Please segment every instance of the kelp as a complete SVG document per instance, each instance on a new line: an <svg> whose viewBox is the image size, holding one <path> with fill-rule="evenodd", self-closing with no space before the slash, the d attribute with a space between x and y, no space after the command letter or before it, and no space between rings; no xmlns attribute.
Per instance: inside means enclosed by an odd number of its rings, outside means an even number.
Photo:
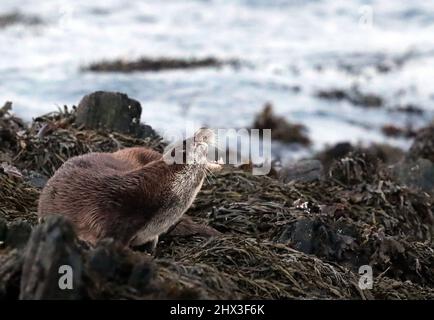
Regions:
<svg viewBox="0 0 434 320"><path fill-rule="evenodd" d="M378 157L354 149L343 157L331 162L324 178L312 181L295 181L284 183L268 176L255 176L245 171L227 168L221 173L209 176L187 214L196 221L207 225L222 233L214 237L168 235L162 236L153 261L155 268L152 292L161 292L154 296L146 290L137 290L135 282L129 280L137 259L121 258L118 265L124 265L123 259L128 259L128 277L120 270L115 281L90 282L92 271L83 266L90 276L85 282L88 298L129 298L133 299L182 297L186 298L245 299L434 299L433 200L430 195L402 184ZM35 119L29 126L11 115L8 108L3 108L0 114L0 151L5 163L0 170L0 215L9 224L20 219L36 225L37 200L41 187L35 184L32 177L39 175L49 178L61 164L72 156L94 151L113 151L132 146L146 146L162 152L165 144L160 137L142 139L114 132L84 130L74 124L74 109L64 109ZM358 269L363 265L369 265L373 268L374 281L372 290L360 290ZM7 281L7 287L17 288L17 268L9 261L9 272L0 269L0 283ZM7 249L0 252L0 260L22 262L21 258L14 258L16 253ZM123 254L122 248L106 250L108 264L113 250L119 256L145 256L142 252ZM96 253L86 246L80 249L85 257Z"/></svg>

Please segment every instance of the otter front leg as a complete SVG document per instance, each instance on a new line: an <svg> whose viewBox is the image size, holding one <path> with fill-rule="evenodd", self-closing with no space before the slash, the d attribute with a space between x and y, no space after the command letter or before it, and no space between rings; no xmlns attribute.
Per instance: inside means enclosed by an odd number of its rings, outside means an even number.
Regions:
<svg viewBox="0 0 434 320"><path fill-rule="evenodd" d="M159 237L160 236L156 236L156 237L144 245L150 246L149 247L149 251L151 254L155 253L156 248L158 243Z"/></svg>
<svg viewBox="0 0 434 320"><path fill-rule="evenodd" d="M149 241L140 241L140 237L137 237L130 242L130 246L135 250L148 253L151 254L155 253L156 245L157 247L159 237L157 236L155 237Z"/></svg>

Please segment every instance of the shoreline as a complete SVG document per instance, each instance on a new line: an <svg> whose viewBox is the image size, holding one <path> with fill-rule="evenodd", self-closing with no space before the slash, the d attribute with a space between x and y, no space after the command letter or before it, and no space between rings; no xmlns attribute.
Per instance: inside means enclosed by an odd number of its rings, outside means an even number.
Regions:
<svg viewBox="0 0 434 320"><path fill-rule="evenodd" d="M36 219L36 201L44 182L68 157L93 151L112 151L125 147L142 145L162 151L162 141L157 137L143 137L101 129L83 129L76 123L77 115L73 109L39 117L27 127L21 120L10 115L5 108L0 114L0 182L2 186L0 190L0 298L30 298L47 299L60 293L53 285L56 279L47 272L46 277L37 281L40 291L30 285L35 279L34 273L21 273L40 264L54 266L62 262L63 252L75 253L67 255L70 264L82 270L76 284L76 290L61 295L67 299L110 298L115 299L196 298L243 299L290 299L294 298L351 299L434 299L434 249L433 244L434 222L433 173L434 149L430 147L432 126L419 131L410 151L403 154L384 153L382 149L363 149L349 145L335 146L317 157L324 170L308 177L303 172L294 180L294 167L275 172L275 176L254 176L243 168L227 170L207 181L187 213L193 222L183 222L163 237L154 259L140 251L119 247L115 241L106 239L93 248L77 239L67 221L56 217L38 226ZM364 265L372 266L374 273L373 290L358 290L358 268ZM221 235L211 237L204 231L206 226L217 230ZM32 254L42 248L48 255Z"/></svg>

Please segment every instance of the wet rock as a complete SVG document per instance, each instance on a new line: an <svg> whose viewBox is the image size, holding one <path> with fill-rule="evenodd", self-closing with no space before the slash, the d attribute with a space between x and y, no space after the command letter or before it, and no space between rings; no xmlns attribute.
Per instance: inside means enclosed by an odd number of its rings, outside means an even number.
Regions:
<svg viewBox="0 0 434 320"><path fill-rule="evenodd" d="M401 105L397 106L394 108L390 109L391 112L398 112L405 113L411 115L423 115L425 111L424 110L422 107L412 104L408 104L404 105Z"/></svg>
<svg viewBox="0 0 434 320"><path fill-rule="evenodd" d="M140 123L136 131L135 136L137 136L139 138L149 138L147 137L154 138L158 138L158 134L155 131L150 125L145 125L147 124Z"/></svg>
<svg viewBox="0 0 434 320"><path fill-rule="evenodd" d="M0 217L0 243L4 242L6 240L7 230L7 224L6 220Z"/></svg>
<svg viewBox="0 0 434 320"><path fill-rule="evenodd" d="M87 129L98 129L121 132L122 133L134 134L139 130L140 118L142 110L140 103L134 99L130 99L126 94L110 92L97 91L82 98L77 109L75 122L78 126L82 126Z"/></svg>
<svg viewBox="0 0 434 320"><path fill-rule="evenodd" d="M135 295L144 295L155 298L160 297L164 297L167 293L160 287L156 286L155 277L155 266L150 255L141 253L131 250L127 247L121 245L112 239L104 239L99 242L95 248L87 252L85 268L87 276L91 281L89 293L89 297L97 299L115 297L128 292L134 292Z"/></svg>
<svg viewBox="0 0 434 320"><path fill-rule="evenodd" d="M5 242L6 246L13 248L21 248L25 247L32 231L31 225L25 220L20 219L13 222L9 224L6 236Z"/></svg>
<svg viewBox="0 0 434 320"><path fill-rule="evenodd" d="M407 158L414 160L421 158L427 159L434 163L434 124L424 128L418 131L415 139L407 154Z"/></svg>
<svg viewBox="0 0 434 320"><path fill-rule="evenodd" d="M20 299L30 300L49 299L59 299L66 300L82 298L82 258L76 242L76 237L71 224L63 216L50 216L45 219L43 224L36 227L32 234L25 251L23 270L21 281ZM61 289L62 276L66 276L68 271L62 271L62 266L66 266L66 270L70 270L72 278L70 284L73 286Z"/></svg>
<svg viewBox="0 0 434 320"><path fill-rule="evenodd" d="M39 237L30 239L25 250L0 247L0 299L14 299L20 297L20 284L27 290L22 290L21 295L28 298L62 296L54 292L60 276L55 267L62 256L71 259L81 253L81 279L77 285L83 289L73 297L101 299L194 298L242 298L271 299L304 298L308 299L429 298L434 296L434 256L432 247L433 223L433 197L412 187L407 187L383 174L384 163L395 156L383 147L361 148L344 143L333 150L340 160L332 168L332 176L309 182L299 181L289 184L264 176L257 176L237 169L217 174L204 184L189 212L193 219L220 231L221 235L207 239L196 237L195 225L167 241L162 241L154 258L118 245L115 240L105 240L94 248L82 242L66 240L63 223L50 229L41 225L35 229L45 228ZM24 130L23 136L12 130L13 136L17 137L17 148L3 150L15 161L6 161L23 172L25 181L17 181L0 169L0 216L10 222L22 218L34 224L38 191L26 182L29 169L51 175L64 159L93 150L112 151L122 146L142 145L145 140L114 132L82 130L73 125L63 126L64 113L56 113L44 118L56 123L56 129L39 137L38 130ZM358 268L363 264L373 265L375 278L374 290L358 290ZM9 129L10 119L8 115L0 117L0 127ZM27 268L22 272L24 259Z"/></svg>
<svg viewBox="0 0 434 320"><path fill-rule="evenodd" d="M403 150L397 147L392 146L387 144L373 144L367 148L363 148L358 152L363 152L369 154L378 159L383 163L388 165L396 163L400 161L404 158L405 154Z"/></svg>
<svg viewBox="0 0 434 320"><path fill-rule="evenodd" d="M329 172L329 176L336 179L342 183L352 185L350 184L368 183L373 182L381 173L382 162L376 157L371 154L354 152L343 158L334 162L330 168Z"/></svg>
<svg viewBox="0 0 434 320"><path fill-rule="evenodd" d="M9 115L9 114L12 109L12 102L10 101L6 101L3 106L0 110L0 118L2 118Z"/></svg>
<svg viewBox="0 0 434 320"><path fill-rule="evenodd" d="M357 152L362 153L369 154L386 164L393 164L398 162L403 159L405 155L404 151L399 148L395 147L385 144L373 144L368 147L355 146L347 142L342 142L330 147L327 147L322 151L316 154L315 158L321 161L321 162L327 172L331 165L335 160L339 160L345 157L351 152Z"/></svg>
<svg viewBox="0 0 434 320"><path fill-rule="evenodd" d="M311 142L307 134L306 129L303 125L299 124L293 124L289 123L282 117L276 116L273 112L273 108L271 104L267 103L262 110L256 117L253 124L253 128L258 129L271 129L271 135L272 139L278 140L287 143L293 143L300 144L306 146L310 145Z"/></svg>
<svg viewBox="0 0 434 320"><path fill-rule="evenodd" d="M18 250L14 250L5 255L0 255L0 300L14 300L18 299L19 295L20 285L20 281L22 270L23 259L21 255Z"/></svg>
<svg viewBox="0 0 434 320"><path fill-rule="evenodd" d="M226 64L236 66L240 63L234 60L228 61L221 61L211 57L200 59L188 59L166 58L153 59L144 57L136 61L114 60L116 61L104 61L92 64L83 69L87 71L98 72L120 72L149 71L176 70L174 69L192 69L210 67L220 67Z"/></svg>
<svg viewBox="0 0 434 320"><path fill-rule="evenodd" d="M279 170L277 175L279 180L285 183L292 181L296 181L309 182L321 179L323 172L323 166L319 160L302 160L293 164L289 164Z"/></svg>
<svg viewBox="0 0 434 320"><path fill-rule="evenodd" d="M345 100L357 106L361 106L365 107L376 108L381 107L384 103L383 98L377 95L368 93L364 93L360 92L358 88L354 87L349 90L337 89L324 90L320 90L316 93L316 97L327 100L341 101Z"/></svg>
<svg viewBox="0 0 434 320"><path fill-rule="evenodd" d="M351 236L344 233L333 227L318 220L310 218L302 218L284 228L278 239L279 242L288 243L296 250L309 254L314 254L318 256L339 261L344 258L343 256L346 250L352 246L355 239Z"/></svg>
<svg viewBox="0 0 434 320"><path fill-rule="evenodd" d="M392 167L392 171L394 174L397 181L412 188L415 188L434 195L434 165L431 161L427 159L420 158L416 160L411 160L403 161Z"/></svg>
<svg viewBox="0 0 434 320"><path fill-rule="evenodd" d="M290 241L295 249L302 252L309 254L313 252L313 248L314 246L313 242L314 234L314 228L317 226L314 222L308 219L303 219L295 223L289 228L284 229L284 230L280 236L279 241L284 242Z"/></svg>
<svg viewBox="0 0 434 320"><path fill-rule="evenodd" d="M333 161L338 160L344 157L351 152L354 151L354 147L351 143L347 142L341 142L329 147L327 147L322 151L316 154L315 158L319 159L324 166L328 169L329 167L333 162Z"/></svg>
<svg viewBox="0 0 434 320"><path fill-rule="evenodd" d="M383 98L377 95L373 94L362 94L360 93L352 97L351 102L356 105L361 105L363 106L376 108L382 106L384 102L383 103Z"/></svg>
<svg viewBox="0 0 434 320"><path fill-rule="evenodd" d="M391 125L384 125L381 130L383 134L389 137L400 138L412 138L416 136L416 131L411 128L412 127L403 128L393 125L389 124Z"/></svg>
<svg viewBox="0 0 434 320"><path fill-rule="evenodd" d="M28 184L37 189L42 190L48 180L48 177L35 171L30 171L25 173L25 180Z"/></svg>
<svg viewBox="0 0 434 320"><path fill-rule="evenodd" d="M3 108L0 108L0 150L4 150L8 153L16 148L17 139L17 135L19 131L24 129L25 127L24 121L16 117L11 114L12 102L8 101L4 103ZM3 153L3 159L7 161L8 155Z"/></svg>
<svg viewBox="0 0 434 320"><path fill-rule="evenodd" d="M154 266L148 262L139 263L134 265L128 280L128 285L132 287L136 290L141 293L146 293L150 292L150 285L155 273Z"/></svg>
<svg viewBox="0 0 434 320"><path fill-rule="evenodd" d="M90 273L98 274L98 278L104 279L102 280L107 281L111 281L120 280L119 275L123 273L129 273L130 271L128 267L127 270L122 271L123 260L126 259L121 247L115 243L113 239L105 239L98 243L98 244L94 249L90 251L87 260L87 266Z"/></svg>
<svg viewBox="0 0 434 320"><path fill-rule="evenodd" d="M39 17L35 16L24 15L24 14L17 12L11 12L13 13L8 13L0 15L0 28L4 28L15 24L32 25L30 26L42 24L43 22Z"/></svg>
<svg viewBox="0 0 434 320"><path fill-rule="evenodd" d="M321 90L316 93L316 96L319 98L329 100L343 100L348 98L348 95L346 91L339 89L332 89L330 90Z"/></svg>

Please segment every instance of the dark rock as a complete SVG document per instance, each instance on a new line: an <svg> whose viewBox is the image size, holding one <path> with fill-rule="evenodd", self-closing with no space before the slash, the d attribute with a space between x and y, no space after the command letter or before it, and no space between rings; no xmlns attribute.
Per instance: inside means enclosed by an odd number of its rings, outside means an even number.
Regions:
<svg viewBox="0 0 434 320"><path fill-rule="evenodd" d="M315 158L321 161L321 162L327 172L331 165L335 160L339 160L345 157L351 152L355 152L368 154L386 164L393 164L398 162L403 159L405 154L403 150L386 144L373 144L368 147L354 146L347 142L341 142L333 146L325 148L324 150L316 154Z"/></svg>
<svg viewBox="0 0 434 320"><path fill-rule="evenodd" d="M408 186L434 195L434 165L431 161L427 159L420 158L416 160L411 160L403 161L393 166L392 171L394 173L395 177L400 183Z"/></svg>
<svg viewBox="0 0 434 320"><path fill-rule="evenodd" d="M262 111L256 117L253 124L253 128L258 129L271 129L271 138L287 143L293 143L300 144L306 146L310 145L311 142L306 132L306 128L300 124L293 124L289 123L282 117L276 116L273 112L273 108L271 104L267 103L264 107Z"/></svg>
<svg viewBox="0 0 434 320"><path fill-rule="evenodd" d="M142 269L144 264L148 264L148 268L152 268L151 258L147 255L142 255L135 252L117 242L113 239L108 238L100 241L95 248L90 250L87 256L87 264L86 262L87 269L90 273L96 275L101 280L106 281L123 282L133 273L134 266L141 265Z"/></svg>
<svg viewBox="0 0 434 320"><path fill-rule="evenodd" d="M340 101L345 100L357 106L369 107L376 108L381 107L384 103L383 98L377 95L368 93L366 94L359 91L357 87L354 87L349 90L335 89L325 90L321 90L316 93L317 97L322 99Z"/></svg>
<svg viewBox="0 0 434 320"><path fill-rule="evenodd" d="M26 245L32 231L31 225L25 220L21 219L14 221L9 225L7 230L5 242L6 246L13 248L22 248Z"/></svg>
<svg viewBox="0 0 434 320"><path fill-rule="evenodd" d="M21 254L17 250L13 250L6 255L0 255L0 300L17 300L19 296L20 282L21 275L22 271L23 259Z"/></svg>
<svg viewBox="0 0 434 320"><path fill-rule="evenodd" d="M321 90L316 93L316 95L319 99L320 98L328 100L343 100L348 98L347 92L341 89L332 89L330 90Z"/></svg>
<svg viewBox="0 0 434 320"><path fill-rule="evenodd" d="M152 295L155 297L165 295L161 289L158 291L154 285L155 266L150 256L148 255L133 251L111 239L104 239L99 242L95 248L88 251L85 265L88 276L93 284L89 287L97 289L91 291L89 295L94 298L105 298L112 297L118 287L123 287L128 291L132 291L141 295Z"/></svg>
<svg viewBox="0 0 434 320"><path fill-rule="evenodd" d="M43 23L43 22L39 17L35 16L30 16L17 12L11 12L13 13L9 13L0 15L0 28L4 28L15 24L34 25L38 25Z"/></svg>
<svg viewBox="0 0 434 320"><path fill-rule="evenodd" d="M383 63L379 63L376 67L377 71L380 73L386 73L390 72L393 68L394 66L389 64Z"/></svg>
<svg viewBox="0 0 434 320"><path fill-rule="evenodd" d="M361 148L358 152L366 153L371 155L379 160L383 163L388 165L393 164L398 162L404 158L405 154L403 150L399 148L385 144L373 144L366 148Z"/></svg>
<svg viewBox="0 0 434 320"><path fill-rule="evenodd" d="M44 221L44 223L36 227L33 232L26 248L21 282L20 299L30 300L49 299L60 299L64 300L77 299L82 298L82 257L76 243L76 237L71 224L63 216L49 216ZM62 273L62 266L66 266L72 270L72 288L67 288L61 289L61 277L66 276L66 273Z"/></svg>
<svg viewBox="0 0 434 320"><path fill-rule="evenodd" d="M341 142L329 147L327 147L322 151L316 154L314 158L319 159L325 168L327 170L334 161L343 158L355 149L353 145L350 144L352 143L346 142Z"/></svg>
<svg viewBox="0 0 434 320"><path fill-rule="evenodd" d="M154 276L154 270L153 266L148 262L142 262L144 263L135 264L131 272L128 282L129 285L138 291L142 293L146 293L149 291L151 282Z"/></svg>
<svg viewBox="0 0 434 320"><path fill-rule="evenodd" d="M396 137L408 138L412 138L416 136L416 132L410 127L403 128L390 124L389 125L385 125L381 128L383 134L389 137L393 137L398 138Z"/></svg>
<svg viewBox="0 0 434 320"><path fill-rule="evenodd" d="M149 125L143 124L141 123L138 128L135 135L139 138L153 137L157 137L157 134L153 128Z"/></svg>
<svg viewBox="0 0 434 320"><path fill-rule="evenodd" d="M395 112L400 112L413 115L423 115L424 113L424 109L416 105L410 104L406 104L408 105L401 105L391 109L390 111Z"/></svg>
<svg viewBox="0 0 434 320"><path fill-rule="evenodd" d="M340 260L344 258L345 251L352 246L355 240L350 233L350 230L342 230L327 224L319 220L310 218L302 218L284 228L278 239L278 242L288 243L296 250L309 254L314 254L321 257L326 257L329 259Z"/></svg>
<svg viewBox="0 0 434 320"><path fill-rule="evenodd" d="M312 220L304 219L296 222L288 228L284 229L279 239L280 242L286 242L290 241L295 249L302 252L310 254L313 252L313 245L314 229L316 225Z"/></svg>
<svg viewBox="0 0 434 320"><path fill-rule="evenodd" d="M232 65L236 67L239 65L239 62L234 60L228 61L220 61L215 58L209 57L208 58L198 59L186 59L164 58L157 59L149 58L142 58L136 61L125 61L123 60L107 61L91 64L91 65L83 69L87 71L100 72L123 72L146 71L156 71L180 69L191 69L209 67L220 67L226 64Z"/></svg>
<svg viewBox="0 0 434 320"><path fill-rule="evenodd" d="M140 124L140 120L142 108L138 101L129 98L126 94L111 92L97 91L82 98L77 108L75 122L78 126L82 126L87 129L97 129L113 131L134 135L140 138L147 136L157 136L151 127Z"/></svg>
<svg viewBox="0 0 434 320"><path fill-rule="evenodd" d="M345 184L371 183L381 175L382 171L381 170L383 163L374 155L366 153L354 152L349 154L346 157L336 161L332 164L329 170L329 176Z"/></svg>
<svg viewBox="0 0 434 320"><path fill-rule="evenodd" d="M106 281L111 281L116 280L120 272L119 268L122 266L123 254L118 245L111 239L105 239L98 243L95 249L91 250L88 255L87 264L88 268L91 273L95 273ZM129 273L130 271L129 269L124 273Z"/></svg>
<svg viewBox="0 0 434 320"><path fill-rule="evenodd" d="M278 179L283 182L287 183L291 181L297 181L310 182L315 180L319 180L323 174L323 166L319 160L301 160L299 162L285 166L278 173Z"/></svg>
<svg viewBox="0 0 434 320"><path fill-rule="evenodd" d="M35 171L30 171L25 174L25 181L30 185L35 188L40 190L44 187L48 180L48 177Z"/></svg>
<svg viewBox="0 0 434 320"><path fill-rule="evenodd" d="M4 242L6 240L7 232L7 224L6 220L0 217L0 242Z"/></svg>
<svg viewBox="0 0 434 320"><path fill-rule="evenodd" d="M374 94L362 94L360 93L352 97L351 102L356 105L360 105L368 107L372 107L376 108L377 107L381 107L383 104L383 98Z"/></svg>
<svg viewBox="0 0 434 320"><path fill-rule="evenodd" d="M407 158L414 160L421 158L427 159L434 163L434 124L419 130L413 143L407 154Z"/></svg>
<svg viewBox="0 0 434 320"><path fill-rule="evenodd" d="M21 130L25 129L25 124L23 120L12 115L11 111L12 107L12 102L8 101L0 108L0 150L2 149L8 152L12 151L16 147L17 139L17 133ZM7 159L8 155L3 154L2 158L8 162Z"/></svg>

